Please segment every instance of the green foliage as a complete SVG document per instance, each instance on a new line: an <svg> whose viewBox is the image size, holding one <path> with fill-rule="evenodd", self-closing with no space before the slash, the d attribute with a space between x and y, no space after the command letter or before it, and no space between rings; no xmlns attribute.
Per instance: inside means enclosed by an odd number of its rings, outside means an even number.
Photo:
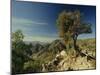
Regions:
<svg viewBox="0 0 100 75"><path fill-rule="evenodd" d="M17 42L19 42L23 40L24 36L25 35L23 35L21 30L18 30L14 33L12 33L12 41Z"/></svg>
<svg viewBox="0 0 100 75"><path fill-rule="evenodd" d="M20 30L16 31L16 32L12 34L12 73L14 74L18 73L16 74L21 73L23 73L23 69L24 63L30 59L29 56L32 54L31 49L31 45L26 45L23 41L24 36Z"/></svg>
<svg viewBox="0 0 100 75"><path fill-rule="evenodd" d="M31 73L34 72L32 73L38 72L42 71L40 70L42 69L40 60L36 60L32 61L29 61L24 64L24 73Z"/></svg>
<svg viewBox="0 0 100 75"><path fill-rule="evenodd" d="M81 24L81 25L78 30L81 30L77 32L79 32L79 34L80 34L84 33L82 32L87 33L92 33L91 24L85 23Z"/></svg>

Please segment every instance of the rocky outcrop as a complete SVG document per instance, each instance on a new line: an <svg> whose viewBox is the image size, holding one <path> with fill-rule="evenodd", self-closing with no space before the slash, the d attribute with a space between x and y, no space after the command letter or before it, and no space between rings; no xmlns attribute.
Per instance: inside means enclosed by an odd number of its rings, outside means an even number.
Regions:
<svg viewBox="0 0 100 75"><path fill-rule="evenodd" d="M73 70L80 70L91 69L95 69L95 65L96 63L95 59L90 58L89 60L88 57L90 56L86 55L83 57L80 55L77 56L74 50L69 51L67 52L64 50L63 50L58 54L56 55L55 59L54 59L48 63L44 66L46 71L63 71L68 70L66 71Z"/></svg>

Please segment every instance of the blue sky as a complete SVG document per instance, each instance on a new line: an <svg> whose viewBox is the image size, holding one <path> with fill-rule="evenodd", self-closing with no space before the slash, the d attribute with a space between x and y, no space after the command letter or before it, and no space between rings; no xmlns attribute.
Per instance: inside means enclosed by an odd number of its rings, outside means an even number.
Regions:
<svg viewBox="0 0 100 75"><path fill-rule="evenodd" d="M25 36L24 40L27 41L36 41L49 42L59 38L57 26L56 28L56 20L60 12L62 12L64 10L72 11L76 10L80 10L80 11L83 15L84 16L83 19L84 21L92 24L92 33L90 34L83 34L78 37L81 38L95 38L95 27L96 23L95 19L96 11L96 7L94 6L86 6L74 5L56 4L45 3L31 2L15 1L13 0L12 3L12 32L14 32L19 29L22 30L22 31Z"/></svg>

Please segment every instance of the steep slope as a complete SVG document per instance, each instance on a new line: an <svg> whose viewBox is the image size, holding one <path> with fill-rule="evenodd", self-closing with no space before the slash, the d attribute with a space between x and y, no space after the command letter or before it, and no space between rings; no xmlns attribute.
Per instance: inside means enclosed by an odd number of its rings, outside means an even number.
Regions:
<svg viewBox="0 0 100 75"><path fill-rule="evenodd" d="M44 72L48 71L46 72L51 71L62 71L77 70L82 70L91 69L95 69L96 67L96 60L95 56L96 58L95 53L95 40L94 39L90 39L86 40L81 40L82 42L81 44L79 39L80 46L82 46L80 52L80 54L77 54L75 50L72 48L71 49L66 51L66 49L61 50L59 53L57 53L54 59L47 63L45 63L41 66L43 67L42 71ZM86 42L89 43L87 46Z"/></svg>
<svg viewBox="0 0 100 75"><path fill-rule="evenodd" d="M72 48L69 49L71 50L66 50L66 48L62 40L56 40L50 43L42 44L38 43L34 44L33 48L33 50L34 48L33 53L31 57L35 60L33 61L31 61L30 63L30 61L25 63L26 68L25 66L26 72L28 69L32 69L31 72L45 72L58 71L62 71L77 70L95 69L96 67L96 56L95 51L96 53L95 43L95 39L88 39L86 40L78 40L78 42L77 42L79 45L80 50L80 54L76 54L78 53ZM37 52L34 52L35 51Z"/></svg>

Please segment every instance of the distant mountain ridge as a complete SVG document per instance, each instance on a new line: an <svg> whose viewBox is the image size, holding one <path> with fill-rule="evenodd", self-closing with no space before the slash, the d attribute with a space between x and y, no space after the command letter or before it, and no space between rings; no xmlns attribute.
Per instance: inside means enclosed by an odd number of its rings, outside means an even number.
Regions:
<svg viewBox="0 0 100 75"><path fill-rule="evenodd" d="M44 50L49 51L55 50L53 51L56 53L60 50L62 50L60 48L64 49L65 47L64 42L63 44L62 40L57 39L57 40L52 41L54 42L49 43L37 41L23 41L27 44L32 44L32 52L38 52L42 50L42 51L46 51Z"/></svg>

